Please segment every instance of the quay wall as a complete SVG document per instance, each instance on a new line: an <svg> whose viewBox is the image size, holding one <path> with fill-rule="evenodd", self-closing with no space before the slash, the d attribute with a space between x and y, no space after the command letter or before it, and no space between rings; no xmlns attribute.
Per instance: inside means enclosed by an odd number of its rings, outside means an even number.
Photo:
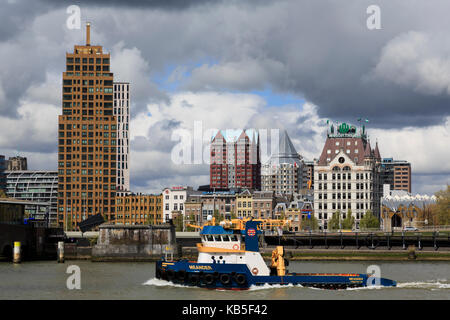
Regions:
<svg viewBox="0 0 450 320"><path fill-rule="evenodd" d="M96 244L92 249L92 261L152 261L156 258L160 258L163 255L168 254L177 255L178 249L176 244L175 227L172 225L159 225L155 226L149 225L120 225L104 224L99 227L99 236Z"/></svg>

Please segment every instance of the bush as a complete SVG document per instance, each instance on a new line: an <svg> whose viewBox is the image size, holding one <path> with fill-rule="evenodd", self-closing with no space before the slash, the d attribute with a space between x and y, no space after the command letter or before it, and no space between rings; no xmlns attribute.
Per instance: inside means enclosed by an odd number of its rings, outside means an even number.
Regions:
<svg viewBox="0 0 450 320"><path fill-rule="evenodd" d="M367 210L366 214L364 216L360 221L360 229L379 229L380 227L380 223L379 219L374 216L370 210Z"/></svg>

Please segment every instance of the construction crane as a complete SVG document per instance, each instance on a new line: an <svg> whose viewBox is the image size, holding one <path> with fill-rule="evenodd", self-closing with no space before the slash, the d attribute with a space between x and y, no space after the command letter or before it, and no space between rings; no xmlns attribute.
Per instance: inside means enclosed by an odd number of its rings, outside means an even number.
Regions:
<svg viewBox="0 0 450 320"><path fill-rule="evenodd" d="M225 229L244 230L246 222L250 220L258 222L262 222L258 226L258 230L269 229L276 227L290 227L291 221L283 219L263 219L246 218L242 219L238 219L224 220L218 224ZM205 226L211 225L212 226L216 225L214 216L213 218L207 221L204 225ZM187 226L197 229L200 229L204 226L200 226L192 224L187 224Z"/></svg>

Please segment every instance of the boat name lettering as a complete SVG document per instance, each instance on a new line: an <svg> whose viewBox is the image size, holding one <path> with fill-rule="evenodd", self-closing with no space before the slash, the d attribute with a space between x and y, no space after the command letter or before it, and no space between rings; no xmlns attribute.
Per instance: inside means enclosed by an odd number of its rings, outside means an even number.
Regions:
<svg viewBox="0 0 450 320"><path fill-rule="evenodd" d="M212 270L212 267L210 266L201 266L189 265L189 269L196 270Z"/></svg>

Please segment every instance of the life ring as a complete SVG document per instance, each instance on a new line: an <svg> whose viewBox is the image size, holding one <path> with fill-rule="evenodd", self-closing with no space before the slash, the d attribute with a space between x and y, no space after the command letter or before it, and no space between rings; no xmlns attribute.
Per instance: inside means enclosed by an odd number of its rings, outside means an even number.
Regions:
<svg viewBox="0 0 450 320"><path fill-rule="evenodd" d="M259 271L258 268L254 267L251 271L253 275L257 275Z"/></svg>
<svg viewBox="0 0 450 320"><path fill-rule="evenodd" d="M233 247L234 250L238 250L239 249L239 245L238 244L234 244Z"/></svg>

